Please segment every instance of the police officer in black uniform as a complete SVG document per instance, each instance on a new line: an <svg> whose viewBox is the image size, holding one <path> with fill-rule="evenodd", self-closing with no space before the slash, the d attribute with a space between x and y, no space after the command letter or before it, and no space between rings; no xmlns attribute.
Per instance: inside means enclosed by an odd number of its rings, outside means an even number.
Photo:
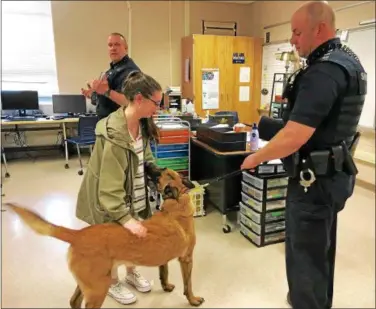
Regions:
<svg viewBox="0 0 376 309"><path fill-rule="evenodd" d="M88 85L88 89L82 89L82 93L87 97L92 99L92 104L96 105L97 114L99 119L106 117L111 113L117 110L122 105L126 104L125 96L121 92L122 85L126 77L133 71L140 71L139 67L134 62L127 54L128 46L125 37L119 33L111 33L108 39L108 47L109 55L112 61L109 70L105 72L104 76L102 76Z"/></svg>
<svg viewBox="0 0 376 309"><path fill-rule="evenodd" d="M246 158L242 165L242 169L252 169L263 162L282 157L285 169L289 176L286 204L285 222L286 226L286 267L289 290L288 302L295 309L326 309L332 307L337 223L337 213L343 209L347 200L353 192L357 170L351 154L357 138L357 127L364 103L367 87L367 75L356 55L336 38L335 17L333 10L326 2L307 2L295 12L291 20L292 32L291 42L301 57L306 58L306 67L291 75L283 95L288 101L287 107L283 114L283 122L265 117L260 119L259 128L260 139L270 140L266 146Z"/></svg>

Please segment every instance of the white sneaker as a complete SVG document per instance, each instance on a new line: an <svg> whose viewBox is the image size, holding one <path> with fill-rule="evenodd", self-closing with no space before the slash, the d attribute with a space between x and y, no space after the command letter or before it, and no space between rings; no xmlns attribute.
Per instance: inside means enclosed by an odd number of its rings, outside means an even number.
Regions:
<svg viewBox="0 0 376 309"><path fill-rule="evenodd" d="M120 303L124 305L132 304L132 303L136 302L137 299L135 294L128 290L122 282L117 282L119 283L113 284L111 285L109 289L108 294L110 296Z"/></svg>
<svg viewBox="0 0 376 309"><path fill-rule="evenodd" d="M151 286L150 282L143 277L140 273L135 270L131 273L127 274L125 278L126 282L134 287L140 292L147 292L151 291Z"/></svg>

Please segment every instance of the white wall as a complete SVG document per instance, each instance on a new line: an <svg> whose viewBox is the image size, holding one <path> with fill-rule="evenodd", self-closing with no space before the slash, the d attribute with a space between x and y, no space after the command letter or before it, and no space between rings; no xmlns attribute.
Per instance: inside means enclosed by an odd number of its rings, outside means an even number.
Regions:
<svg viewBox="0 0 376 309"><path fill-rule="evenodd" d="M367 86L368 84L367 91L366 100L363 109L359 124L361 126L372 128L375 128L375 27L373 27L366 29L354 31L350 31L346 44L356 53L360 60L367 73Z"/></svg>

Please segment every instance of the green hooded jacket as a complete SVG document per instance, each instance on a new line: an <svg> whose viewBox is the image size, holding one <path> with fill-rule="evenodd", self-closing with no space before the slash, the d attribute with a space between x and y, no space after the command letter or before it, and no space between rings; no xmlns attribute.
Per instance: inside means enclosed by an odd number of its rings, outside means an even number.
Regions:
<svg viewBox="0 0 376 309"><path fill-rule="evenodd" d="M127 127L126 119L124 115L124 107L121 107L107 117L100 120L97 124L95 132L96 136L96 142L88 164L87 170L84 175L78 195L76 210L76 216L90 225L111 222L116 222L123 224L135 215L145 219L151 215L147 189L145 185L146 197L146 208L137 210L133 209L134 192L133 188L134 180L139 162L138 157L132 145L132 140ZM150 146L150 141L143 131L144 155L144 161L154 161ZM145 176L145 184L147 183Z"/></svg>

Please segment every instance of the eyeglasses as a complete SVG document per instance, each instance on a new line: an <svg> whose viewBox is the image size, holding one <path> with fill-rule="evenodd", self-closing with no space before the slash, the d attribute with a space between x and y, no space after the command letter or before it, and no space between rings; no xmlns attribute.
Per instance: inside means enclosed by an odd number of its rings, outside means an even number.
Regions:
<svg viewBox="0 0 376 309"><path fill-rule="evenodd" d="M160 107L161 103L161 101L159 101L159 102L152 99L153 98L147 98L154 103L157 107Z"/></svg>

